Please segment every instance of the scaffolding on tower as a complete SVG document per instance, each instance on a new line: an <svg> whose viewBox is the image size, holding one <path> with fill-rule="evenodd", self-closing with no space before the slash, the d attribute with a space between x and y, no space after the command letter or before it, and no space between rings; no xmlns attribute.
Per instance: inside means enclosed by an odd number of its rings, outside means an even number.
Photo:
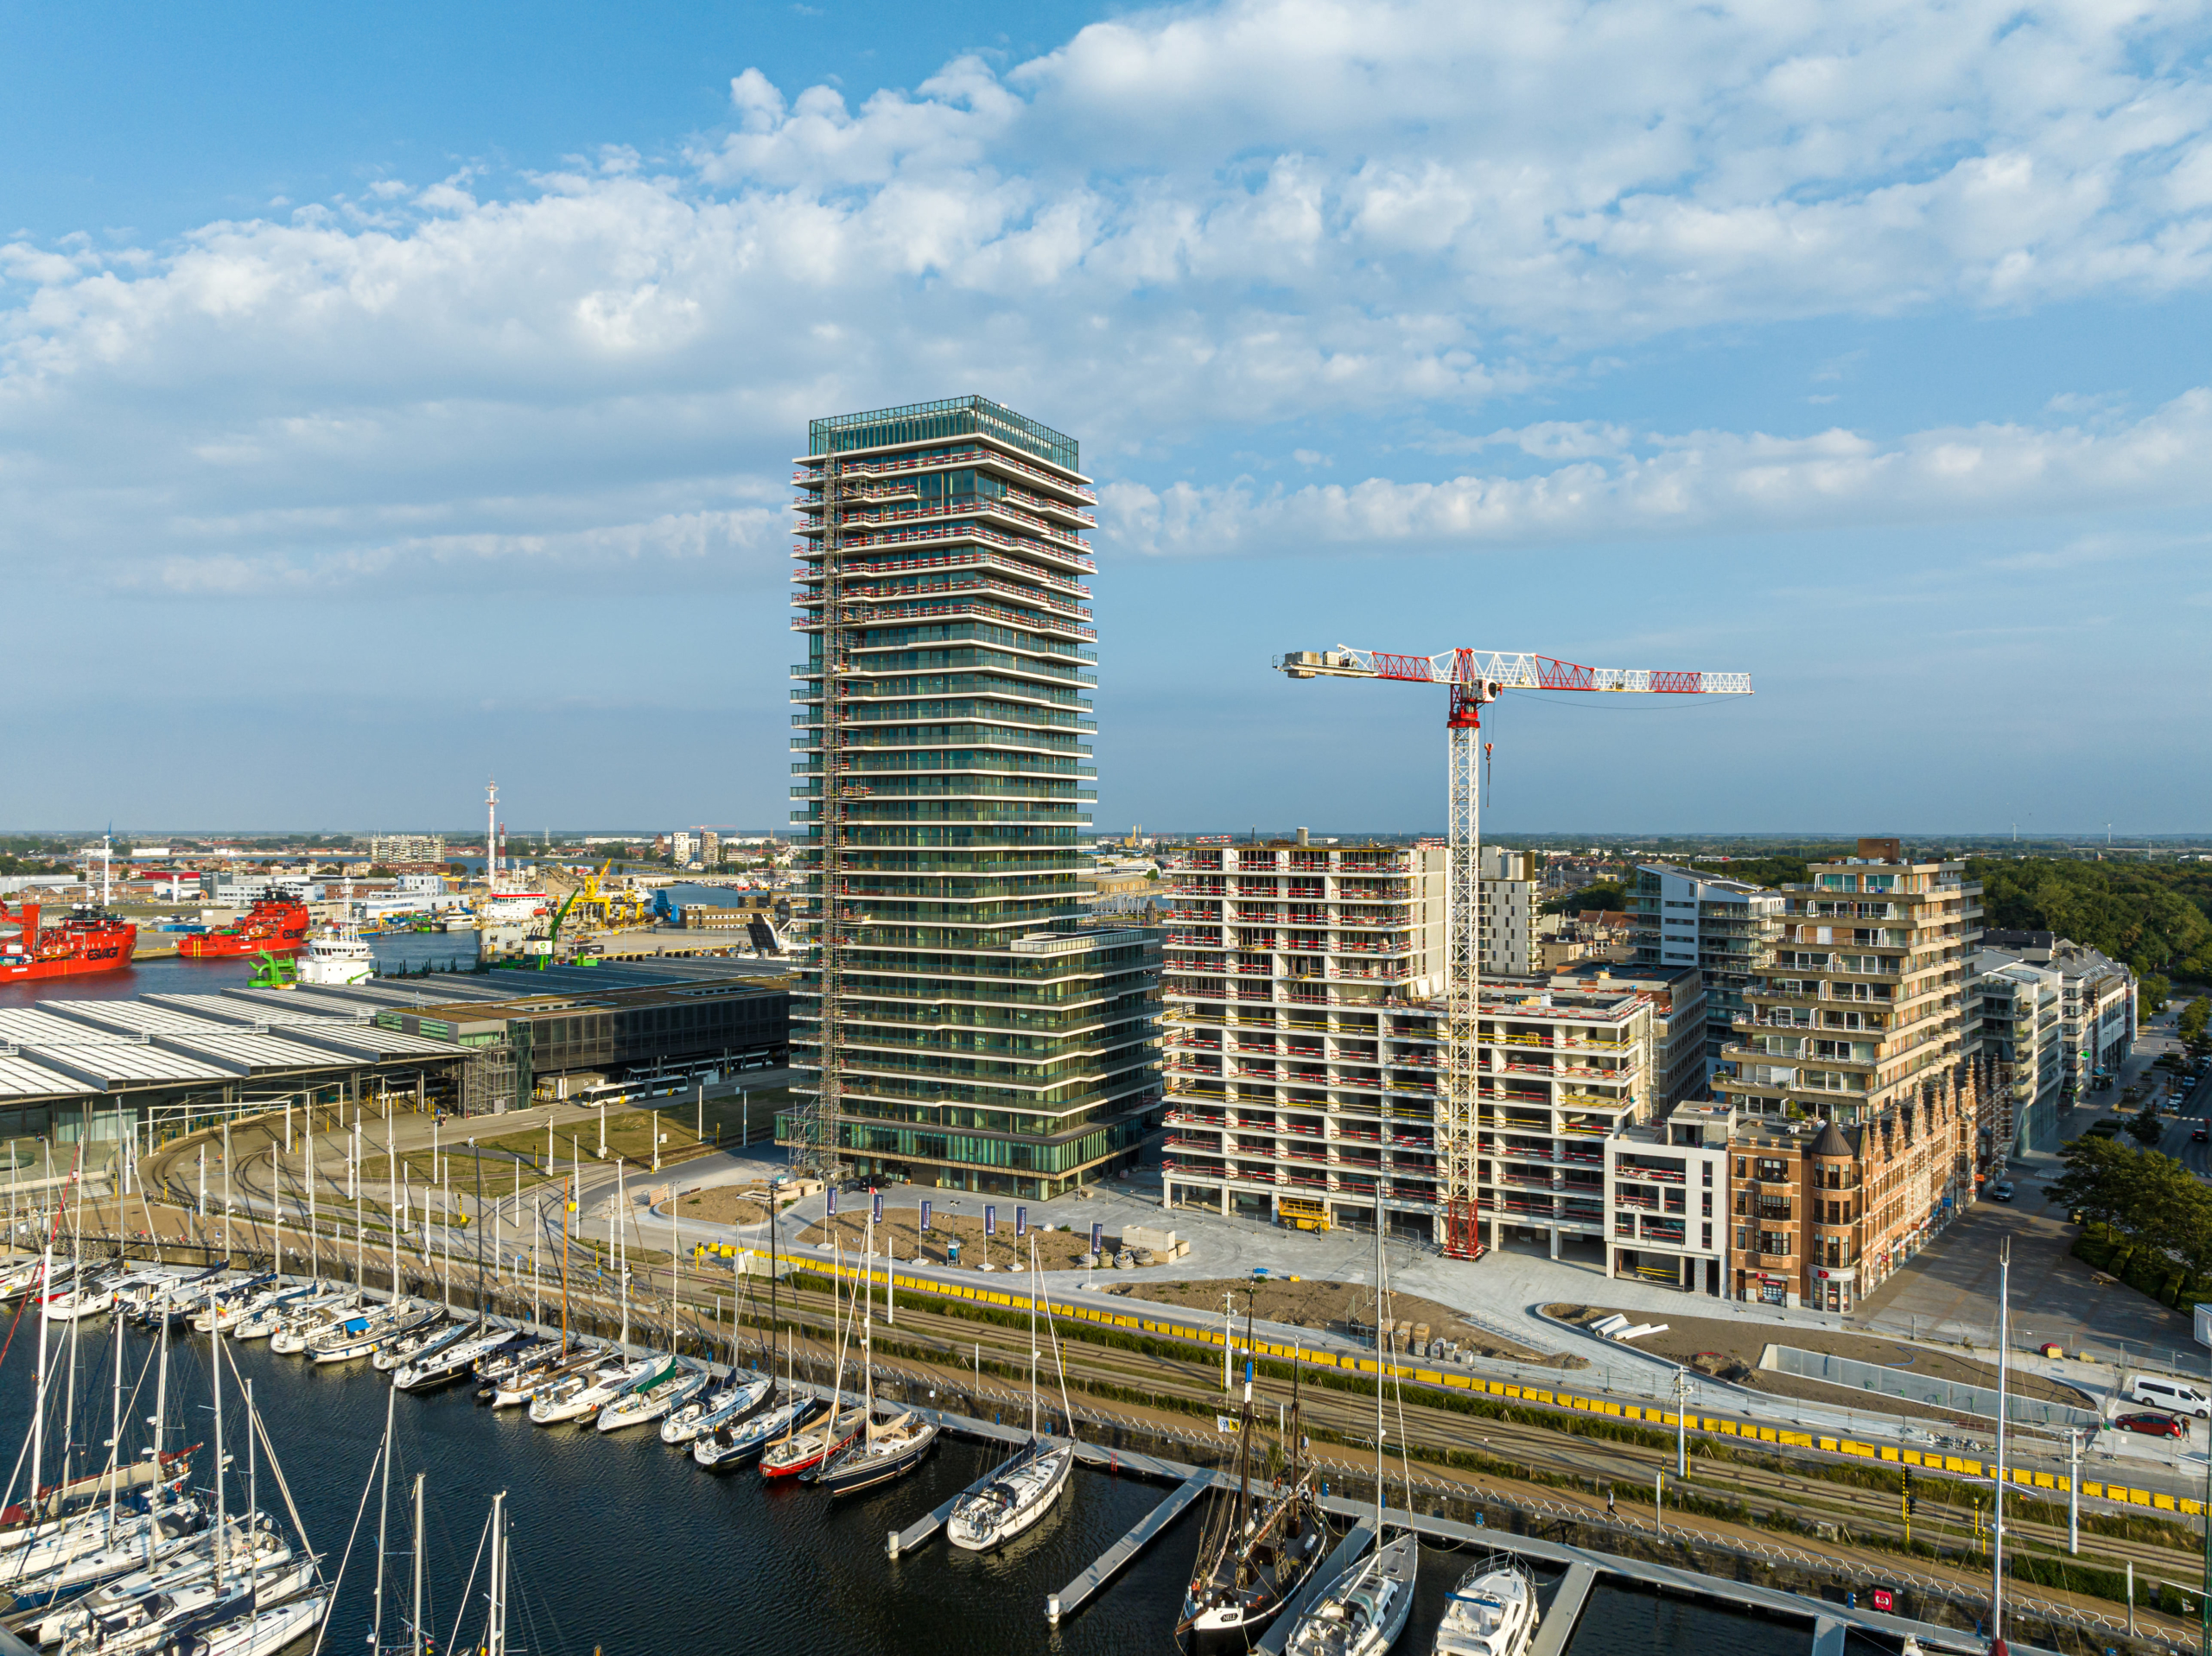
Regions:
<svg viewBox="0 0 2212 1656"><path fill-rule="evenodd" d="M1399 655L1339 646L1329 651L1291 651L1273 664L1291 678L1344 677L1444 685L1447 691L1447 811L1446 978L1440 1026L1442 1084L1436 1126L1443 1200L1442 1247L1450 1257L1472 1259L1482 1253L1479 1176L1482 1083L1479 1037L1480 941L1480 731L1482 707L1510 689L1681 695L1751 695L1749 675L1592 668L1524 652L1490 652L1459 647L1433 656ZM1389 1153L1386 1146L1383 1177L1377 1179L1376 1222L1380 1229Z"/></svg>
<svg viewBox="0 0 2212 1656"><path fill-rule="evenodd" d="M816 906L818 1069L816 1094L799 1110L793 1165L813 1177L833 1182L841 1173L839 1122L843 1094L846 952L867 918L849 899L847 855L853 806L869 791L853 770L849 736L850 701L860 687L854 675L854 592L843 564L843 517L847 489L843 463L831 454L821 467L821 612L820 842L816 861L820 891Z"/></svg>

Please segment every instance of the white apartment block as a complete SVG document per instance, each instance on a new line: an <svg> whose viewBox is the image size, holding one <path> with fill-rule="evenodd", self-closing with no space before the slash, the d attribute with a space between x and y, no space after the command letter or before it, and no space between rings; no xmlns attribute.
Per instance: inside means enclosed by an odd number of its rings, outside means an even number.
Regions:
<svg viewBox="0 0 2212 1656"><path fill-rule="evenodd" d="M2138 983L2133 970L2096 949L2044 931L1991 930L1980 937L1984 948L2057 973L2062 985L2060 1022L2063 1088L2076 1107L2092 1092L2110 1088L2132 1051L2139 1012Z"/></svg>
<svg viewBox="0 0 2212 1656"><path fill-rule="evenodd" d="M445 838L442 835L394 834L371 836L368 858L372 864L387 866L409 863L442 862L445 857Z"/></svg>
<svg viewBox="0 0 2212 1656"><path fill-rule="evenodd" d="M2065 980L2061 972L1999 949L1979 950L1974 960L1981 1054L1994 1065L1986 1107L1994 1109L1990 1134L2000 1154L2014 1155L2056 1146L2058 1116L2069 1074L2061 1024Z"/></svg>
<svg viewBox="0 0 2212 1656"><path fill-rule="evenodd" d="M1719 1297L1729 1291L1729 1139L1732 1112L1724 1105L1693 1101L1678 1107L1663 1121L1625 1128L1607 1141L1606 1201L1610 1221L1608 1276L1630 1277Z"/></svg>
<svg viewBox="0 0 2212 1656"><path fill-rule="evenodd" d="M672 860L678 868L683 867L696 859L699 853L697 838L690 830L676 830L670 836Z"/></svg>

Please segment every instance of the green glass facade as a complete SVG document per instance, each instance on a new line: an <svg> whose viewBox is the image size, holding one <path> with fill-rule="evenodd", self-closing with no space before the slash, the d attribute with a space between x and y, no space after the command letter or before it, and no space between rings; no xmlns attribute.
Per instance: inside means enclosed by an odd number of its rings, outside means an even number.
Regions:
<svg viewBox="0 0 2212 1656"><path fill-rule="evenodd" d="M1092 498L1075 441L983 398L968 397L812 422L799 468L797 627L808 641L807 660L794 667L794 824L810 869L805 913L816 938L793 997L791 1048L801 1081L779 1134L801 1152L861 1175L1044 1198L1132 1157L1147 1114L1156 1109L1157 934L1085 923L1077 912L1096 775L1090 744L1096 652L1085 587Z"/></svg>

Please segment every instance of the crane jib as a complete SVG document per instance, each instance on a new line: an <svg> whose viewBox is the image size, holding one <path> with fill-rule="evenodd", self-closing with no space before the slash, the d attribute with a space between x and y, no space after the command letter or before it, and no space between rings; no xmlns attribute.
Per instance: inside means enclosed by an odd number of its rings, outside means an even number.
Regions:
<svg viewBox="0 0 2212 1656"><path fill-rule="evenodd" d="M1338 648L1326 652L1293 652L1276 663L1293 676L1338 676L1381 678L1408 682L1495 686L1498 688L1679 695L1750 695L1752 688L1749 674L1592 667L1527 652L1493 652L1459 648L1427 657Z"/></svg>

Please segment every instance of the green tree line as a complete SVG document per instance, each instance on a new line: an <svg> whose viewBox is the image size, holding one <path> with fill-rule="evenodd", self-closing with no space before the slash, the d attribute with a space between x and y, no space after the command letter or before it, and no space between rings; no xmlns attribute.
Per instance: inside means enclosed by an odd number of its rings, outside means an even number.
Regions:
<svg viewBox="0 0 2212 1656"><path fill-rule="evenodd" d="M1994 929L2048 930L2101 950L2142 974L2212 981L2212 867L2037 859L2019 860L1973 859L1967 874L1984 886L1985 926Z"/></svg>

